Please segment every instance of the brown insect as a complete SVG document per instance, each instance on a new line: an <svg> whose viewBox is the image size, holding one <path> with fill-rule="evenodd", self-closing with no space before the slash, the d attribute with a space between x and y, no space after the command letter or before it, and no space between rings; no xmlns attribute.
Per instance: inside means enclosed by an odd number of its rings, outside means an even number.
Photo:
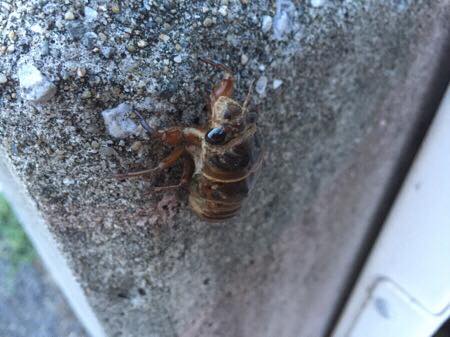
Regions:
<svg viewBox="0 0 450 337"><path fill-rule="evenodd" d="M152 138L156 138L167 144L175 147L171 154L162 160L157 167L140 171L115 175L119 179L147 175L173 166L180 158L183 162L183 172L179 184L173 186L155 187L154 191L161 191L177 188L186 188L189 192L189 203L193 211L202 218L209 221L218 221L232 217L240 210L242 202L248 195L253 185L258 170L262 161L262 153L257 134L257 127L254 120L248 111L248 105L251 95L251 88L242 106L231 98L233 92L234 80L232 73L225 65L205 59L200 60L224 71L225 75L223 80L214 88L208 100L208 124L207 128L187 127L173 127L162 130L153 130L140 114L136 112L144 129L149 133Z"/></svg>

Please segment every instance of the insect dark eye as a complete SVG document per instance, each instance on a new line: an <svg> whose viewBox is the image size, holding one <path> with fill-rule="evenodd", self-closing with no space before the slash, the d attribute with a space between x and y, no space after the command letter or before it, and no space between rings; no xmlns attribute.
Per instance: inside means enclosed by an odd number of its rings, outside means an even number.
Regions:
<svg viewBox="0 0 450 337"><path fill-rule="evenodd" d="M226 134L225 130L221 127L217 127L212 129L206 134L206 141L211 144L215 145L219 145L223 143L224 142L226 138Z"/></svg>

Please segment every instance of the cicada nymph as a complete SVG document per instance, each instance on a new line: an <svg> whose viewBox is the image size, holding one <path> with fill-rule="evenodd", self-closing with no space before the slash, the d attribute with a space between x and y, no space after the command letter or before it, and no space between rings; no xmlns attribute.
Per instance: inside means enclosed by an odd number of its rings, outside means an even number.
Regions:
<svg viewBox="0 0 450 337"><path fill-rule="evenodd" d="M242 106L232 98L234 83L234 78L231 71L224 65L205 59L200 60L226 72L224 78L215 88L210 95L208 105L209 109L208 124L206 128L190 127L173 127L162 130L153 130L141 115L137 113L143 127L152 137L174 147L173 151L154 168L116 175L118 179L140 176L157 172L175 165L181 159L183 163L183 171L180 181L177 185L153 188L156 192L176 188L186 188L189 192L189 203L192 210L202 218L209 221L220 221L231 217L238 213L244 200L252 188L259 168L262 161L262 152L258 137L258 131L255 120L248 110L248 106L251 95L251 87Z"/></svg>

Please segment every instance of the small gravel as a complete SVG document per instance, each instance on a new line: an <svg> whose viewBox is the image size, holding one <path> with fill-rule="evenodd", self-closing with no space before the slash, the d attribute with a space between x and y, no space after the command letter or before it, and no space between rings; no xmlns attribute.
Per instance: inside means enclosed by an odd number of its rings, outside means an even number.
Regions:
<svg viewBox="0 0 450 337"><path fill-rule="evenodd" d="M249 59L247 55L246 54L242 54L241 57L241 63L242 65L246 65Z"/></svg>
<svg viewBox="0 0 450 337"><path fill-rule="evenodd" d="M311 0L311 6L315 7L318 8L316 7L321 7L325 4L325 0Z"/></svg>
<svg viewBox="0 0 450 337"><path fill-rule="evenodd" d="M85 20L88 22L93 22L97 20L98 16L98 12L94 9L90 7L86 6L84 9Z"/></svg>
<svg viewBox="0 0 450 337"><path fill-rule="evenodd" d="M137 43L137 46L140 48L145 48L147 45L148 47L148 45L147 41L143 40L139 40Z"/></svg>
<svg viewBox="0 0 450 337"><path fill-rule="evenodd" d="M265 96L268 79L267 77L263 75L257 81L255 87L256 92L261 96Z"/></svg>
<svg viewBox="0 0 450 337"><path fill-rule="evenodd" d="M64 14L64 19L70 21L75 19L75 16L73 12L71 11L69 11Z"/></svg>
<svg viewBox="0 0 450 337"><path fill-rule="evenodd" d="M211 27L213 25L213 21L212 19L208 17L209 18L205 18L205 20L203 22L203 26L206 27Z"/></svg>
<svg viewBox="0 0 450 337"><path fill-rule="evenodd" d="M275 79L273 82L273 89L275 89L275 90L279 88L283 83L283 81L279 79Z"/></svg>
<svg viewBox="0 0 450 337"><path fill-rule="evenodd" d="M263 16L261 26L261 30L262 28L263 33L265 33L269 32L272 27L272 21L273 21L271 16Z"/></svg>

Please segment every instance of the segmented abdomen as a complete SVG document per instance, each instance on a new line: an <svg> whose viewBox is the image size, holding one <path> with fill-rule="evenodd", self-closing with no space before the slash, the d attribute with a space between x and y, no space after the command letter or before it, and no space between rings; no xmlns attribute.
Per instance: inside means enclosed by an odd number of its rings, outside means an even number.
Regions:
<svg viewBox="0 0 450 337"><path fill-rule="evenodd" d="M253 186L257 171L257 167L260 162L261 153L258 141L254 135L248 140L219 155L215 154L206 155L206 157L202 171L196 174L191 181L189 201L192 209L200 216L210 221L218 221L232 217L240 210L242 202L248 195Z"/></svg>

